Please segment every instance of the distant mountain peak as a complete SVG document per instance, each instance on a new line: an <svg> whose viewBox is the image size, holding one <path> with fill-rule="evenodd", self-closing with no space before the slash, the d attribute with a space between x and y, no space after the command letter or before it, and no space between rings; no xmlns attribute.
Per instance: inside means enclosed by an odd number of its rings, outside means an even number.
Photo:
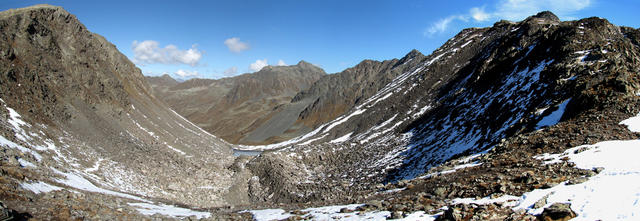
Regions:
<svg viewBox="0 0 640 221"><path fill-rule="evenodd" d="M295 65L302 68L319 68L319 67L315 65L304 60L301 60Z"/></svg>
<svg viewBox="0 0 640 221"><path fill-rule="evenodd" d="M168 74L164 74L160 76L163 78L168 79L170 78L171 79L174 79Z"/></svg>
<svg viewBox="0 0 640 221"><path fill-rule="evenodd" d="M560 20L555 14L550 11L543 11L541 12L540 12L535 15L529 17L524 21L530 21L535 19L538 20L543 19L541 20L552 22L560 22Z"/></svg>

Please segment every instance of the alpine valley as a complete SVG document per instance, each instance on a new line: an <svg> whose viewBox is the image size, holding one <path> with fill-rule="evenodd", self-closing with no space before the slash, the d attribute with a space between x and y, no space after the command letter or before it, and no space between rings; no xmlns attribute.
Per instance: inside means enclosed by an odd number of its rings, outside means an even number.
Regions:
<svg viewBox="0 0 640 221"><path fill-rule="evenodd" d="M193 79L180 82L168 76L144 77L139 69L103 37L88 30L75 16L57 6L38 5L0 12L0 184L1 218L10 217L17 219L161 220L182 219L233 220L357 220L361 219L448 220L582 220L639 219L640 203L640 110L640 29L617 26L597 17L563 22L551 12L544 11L518 22L501 20L491 27L465 29L427 56L414 49L399 59L380 61L366 60L339 73L327 74L323 69L304 61L288 66L268 66L259 71L221 79Z"/></svg>

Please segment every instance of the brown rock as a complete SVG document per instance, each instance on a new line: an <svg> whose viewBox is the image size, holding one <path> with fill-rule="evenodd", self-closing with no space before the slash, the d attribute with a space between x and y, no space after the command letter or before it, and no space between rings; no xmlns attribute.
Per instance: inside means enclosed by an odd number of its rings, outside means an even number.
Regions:
<svg viewBox="0 0 640 221"><path fill-rule="evenodd" d="M571 219L577 216L577 214L570 208L570 204L559 203L555 203L549 207L544 209L543 213L538 216L539 219L545 221L566 221Z"/></svg>

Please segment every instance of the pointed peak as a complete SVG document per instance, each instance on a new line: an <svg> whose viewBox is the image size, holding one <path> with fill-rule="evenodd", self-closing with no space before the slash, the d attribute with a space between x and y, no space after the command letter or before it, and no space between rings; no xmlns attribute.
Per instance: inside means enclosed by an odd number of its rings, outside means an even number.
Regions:
<svg viewBox="0 0 640 221"><path fill-rule="evenodd" d="M424 56L421 52L416 49L411 50L406 56L405 54L405 57L409 57Z"/></svg>
<svg viewBox="0 0 640 221"><path fill-rule="evenodd" d="M529 17L525 20L540 19L553 22L560 22L560 19L553 13L549 11L544 11L540 12L535 15Z"/></svg>
<svg viewBox="0 0 640 221"><path fill-rule="evenodd" d="M312 65L312 64L303 60L301 60L295 65L299 66Z"/></svg>

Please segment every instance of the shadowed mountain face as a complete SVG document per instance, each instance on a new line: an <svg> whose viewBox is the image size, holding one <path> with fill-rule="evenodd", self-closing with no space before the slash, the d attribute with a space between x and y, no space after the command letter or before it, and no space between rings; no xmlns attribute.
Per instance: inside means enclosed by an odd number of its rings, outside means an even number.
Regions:
<svg viewBox="0 0 640 221"><path fill-rule="evenodd" d="M167 75L159 77L147 77L156 96L166 102L173 109L202 128L232 143L238 143L247 134L272 116L272 111L279 106L289 103L295 94L302 90L306 89L325 74L323 70L302 60L297 65L287 66L268 66L255 73L217 80L205 79L193 79L180 83L172 79Z"/></svg>

